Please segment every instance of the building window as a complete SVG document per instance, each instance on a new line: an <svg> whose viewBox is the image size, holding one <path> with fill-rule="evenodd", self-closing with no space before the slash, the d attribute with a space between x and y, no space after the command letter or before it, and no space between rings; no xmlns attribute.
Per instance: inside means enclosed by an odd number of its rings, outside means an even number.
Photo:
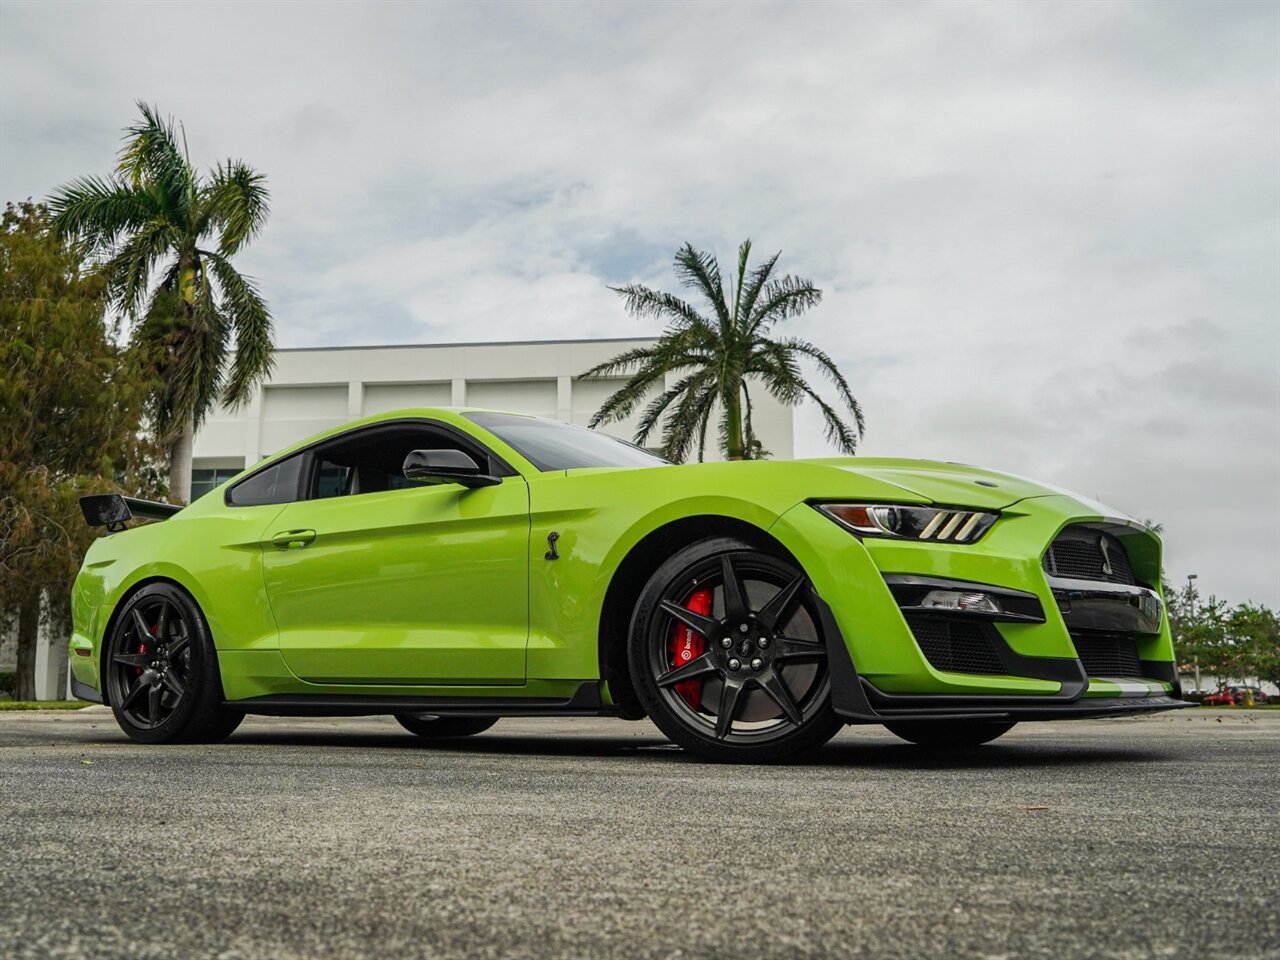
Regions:
<svg viewBox="0 0 1280 960"><path fill-rule="evenodd" d="M193 468L192 472L191 495L192 502L206 494L241 472L243 468L235 467L220 467L218 468Z"/></svg>

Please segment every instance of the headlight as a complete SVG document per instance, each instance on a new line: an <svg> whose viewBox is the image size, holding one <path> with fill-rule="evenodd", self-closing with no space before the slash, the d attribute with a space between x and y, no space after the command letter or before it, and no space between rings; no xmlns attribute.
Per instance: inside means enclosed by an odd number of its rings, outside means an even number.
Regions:
<svg viewBox="0 0 1280 960"><path fill-rule="evenodd" d="M998 514L960 509L879 504L815 503L817 509L848 529L860 535L937 542L972 543L978 540L998 518Z"/></svg>

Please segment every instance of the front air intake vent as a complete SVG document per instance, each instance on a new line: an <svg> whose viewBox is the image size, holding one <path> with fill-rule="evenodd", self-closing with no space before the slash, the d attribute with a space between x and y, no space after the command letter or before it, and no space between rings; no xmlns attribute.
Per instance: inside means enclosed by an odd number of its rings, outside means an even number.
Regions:
<svg viewBox="0 0 1280 960"><path fill-rule="evenodd" d="M1131 634L1099 631L1072 631L1071 638L1087 675L1092 678L1141 678L1142 671L1138 649L1138 639Z"/></svg>
<svg viewBox="0 0 1280 960"><path fill-rule="evenodd" d="M1137 583L1127 552L1118 537L1092 528L1076 526L1065 529L1055 540L1043 558L1043 568L1052 577L1133 585Z"/></svg>
<svg viewBox="0 0 1280 960"><path fill-rule="evenodd" d="M1009 672L999 656L997 644L1002 642L992 624L976 620L915 613L907 613L906 620L924 656L935 669L948 672L993 675L1003 675Z"/></svg>

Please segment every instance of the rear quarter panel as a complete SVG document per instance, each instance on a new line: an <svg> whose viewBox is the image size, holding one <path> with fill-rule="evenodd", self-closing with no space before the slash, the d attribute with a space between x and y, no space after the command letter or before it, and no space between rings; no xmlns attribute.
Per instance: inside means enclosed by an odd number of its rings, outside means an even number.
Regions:
<svg viewBox="0 0 1280 960"><path fill-rule="evenodd" d="M276 650L278 633L264 591L261 560L261 536L282 507L273 505L226 510L219 504L206 506L198 504L172 519L101 537L89 549L73 589L72 665L78 680L99 689L98 674L103 643L115 609L135 588L153 579L172 580L190 593L206 617L220 655L227 651ZM76 652L88 648L88 656Z"/></svg>

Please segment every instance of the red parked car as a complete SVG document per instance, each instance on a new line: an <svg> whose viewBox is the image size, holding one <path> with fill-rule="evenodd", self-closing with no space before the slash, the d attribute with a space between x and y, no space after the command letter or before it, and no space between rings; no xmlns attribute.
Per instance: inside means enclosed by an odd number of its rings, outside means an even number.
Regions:
<svg viewBox="0 0 1280 960"><path fill-rule="evenodd" d="M1268 694L1256 687L1238 686L1230 686L1222 689L1215 693L1204 698L1204 704L1220 706L1227 705L1242 705L1248 702L1247 692L1252 692L1252 701L1254 705L1266 705L1269 700Z"/></svg>

